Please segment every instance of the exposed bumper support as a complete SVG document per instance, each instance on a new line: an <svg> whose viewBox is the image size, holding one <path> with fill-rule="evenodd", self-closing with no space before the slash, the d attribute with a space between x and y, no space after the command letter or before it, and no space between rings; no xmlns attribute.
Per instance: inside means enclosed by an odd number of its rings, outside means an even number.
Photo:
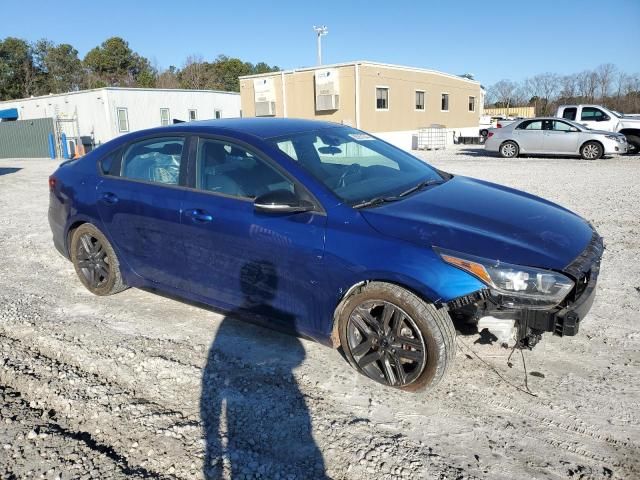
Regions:
<svg viewBox="0 0 640 480"><path fill-rule="evenodd" d="M595 231L592 240L582 253L569 265L563 270L576 280L576 286L567 299L558 307L548 310L508 309L500 306L499 300L491 297L488 290L482 290L470 295L449 301L446 305L450 311L474 316L478 319L491 317L496 320L513 320L517 329L516 341L523 347L532 348L537 342L543 332L550 332L559 336L573 336L577 334L581 323L590 310L594 302L600 266L600 262L604 248L602 239Z"/></svg>

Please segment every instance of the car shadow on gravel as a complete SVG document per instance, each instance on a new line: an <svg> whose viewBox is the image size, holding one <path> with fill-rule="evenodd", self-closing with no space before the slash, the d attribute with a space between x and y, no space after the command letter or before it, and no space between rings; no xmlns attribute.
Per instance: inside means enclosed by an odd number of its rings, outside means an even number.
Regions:
<svg viewBox="0 0 640 480"><path fill-rule="evenodd" d="M311 419L305 399L292 372L305 358L305 351L299 338L256 327L238 319L253 320L259 323L260 318L275 318L279 319L278 330L295 330L295 316L270 306L278 287L278 275L274 266L266 262L244 264L241 270L240 287L245 299L243 307L226 315L211 346L203 374L200 408L206 444L203 472L207 480L226 478L307 478L326 479L323 457L312 436Z"/></svg>
<svg viewBox="0 0 640 480"><path fill-rule="evenodd" d="M23 169L22 168L14 167L0 167L0 176L15 173L19 171Z"/></svg>
<svg viewBox="0 0 640 480"><path fill-rule="evenodd" d="M468 157L470 156L475 157L491 157L495 156L490 152L487 152L483 147L478 147L474 148L462 148L455 152L458 155L462 155Z"/></svg>

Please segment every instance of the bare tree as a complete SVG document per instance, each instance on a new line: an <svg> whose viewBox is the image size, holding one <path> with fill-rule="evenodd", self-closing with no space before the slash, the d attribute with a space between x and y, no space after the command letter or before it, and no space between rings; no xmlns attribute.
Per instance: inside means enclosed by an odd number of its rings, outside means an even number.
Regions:
<svg viewBox="0 0 640 480"><path fill-rule="evenodd" d="M489 96L493 99L495 103L499 103L507 109L514 104L514 102L518 85L510 80L504 79L506 80L501 80L489 88Z"/></svg>
<svg viewBox="0 0 640 480"><path fill-rule="evenodd" d="M558 98L561 88L561 77L554 73L546 73L541 75L540 83L542 98L544 103L543 106L543 115L551 115L551 105Z"/></svg>
<svg viewBox="0 0 640 480"><path fill-rule="evenodd" d="M567 75L562 77L561 82L561 87L560 96L564 98L573 98L577 96L578 90L577 79L575 75Z"/></svg>
<svg viewBox="0 0 640 480"><path fill-rule="evenodd" d="M183 88L194 89L204 89L207 84L207 65L201 56L193 55L187 56L187 58L183 67L179 73L179 78L180 84Z"/></svg>
<svg viewBox="0 0 640 480"><path fill-rule="evenodd" d="M640 113L640 73L636 73L627 75L624 85L625 101L619 108L626 113Z"/></svg>
<svg viewBox="0 0 640 480"><path fill-rule="evenodd" d="M576 75L577 81L578 89L580 96L584 97L587 101L591 103L595 101L597 88L598 88L598 77L597 73L593 71L586 70Z"/></svg>
<svg viewBox="0 0 640 480"><path fill-rule="evenodd" d="M530 78L525 81L525 89L534 105L537 115L546 115L550 114L550 106L557 98L561 90L561 77L553 73L543 73Z"/></svg>
<svg viewBox="0 0 640 480"><path fill-rule="evenodd" d="M597 76L598 83L600 95L600 98L603 104L606 103L606 99L609 95L611 90L613 81L616 73L616 66L610 63L606 63L608 64L603 64L597 67L595 72Z"/></svg>
<svg viewBox="0 0 640 480"><path fill-rule="evenodd" d="M24 84L23 83L24 92L26 96L32 96L35 92L38 79L38 73L30 57L24 61L22 65Z"/></svg>
<svg viewBox="0 0 640 480"><path fill-rule="evenodd" d="M157 78L156 83L157 88L174 89L180 88L179 80L178 79L177 70L175 66L170 66L169 68L159 73Z"/></svg>

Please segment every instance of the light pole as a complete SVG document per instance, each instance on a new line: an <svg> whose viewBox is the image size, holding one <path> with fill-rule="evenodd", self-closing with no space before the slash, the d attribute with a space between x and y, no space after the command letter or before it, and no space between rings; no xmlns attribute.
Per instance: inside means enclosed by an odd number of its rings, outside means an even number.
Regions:
<svg viewBox="0 0 640 480"><path fill-rule="evenodd" d="M324 25L319 27L314 25L313 28L317 35L317 65L321 65L322 63L321 37L328 34L328 27Z"/></svg>

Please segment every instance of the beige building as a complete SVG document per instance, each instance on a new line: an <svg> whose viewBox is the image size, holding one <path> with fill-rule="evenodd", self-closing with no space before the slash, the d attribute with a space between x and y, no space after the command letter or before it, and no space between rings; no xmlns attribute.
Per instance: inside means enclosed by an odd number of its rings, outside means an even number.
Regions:
<svg viewBox="0 0 640 480"><path fill-rule="evenodd" d="M244 117L264 116L306 118L338 122L371 132L403 148L409 149L419 129L442 124L448 131L447 138L452 143L454 135L477 136L480 116L484 100L481 86L479 82L455 75L424 69L361 61L240 77L241 108Z"/></svg>
<svg viewBox="0 0 640 480"><path fill-rule="evenodd" d="M536 116L535 107L531 106L520 106L516 107L490 108L484 108L484 115L496 116L500 115L508 117L513 117L532 118Z"/></svg>

